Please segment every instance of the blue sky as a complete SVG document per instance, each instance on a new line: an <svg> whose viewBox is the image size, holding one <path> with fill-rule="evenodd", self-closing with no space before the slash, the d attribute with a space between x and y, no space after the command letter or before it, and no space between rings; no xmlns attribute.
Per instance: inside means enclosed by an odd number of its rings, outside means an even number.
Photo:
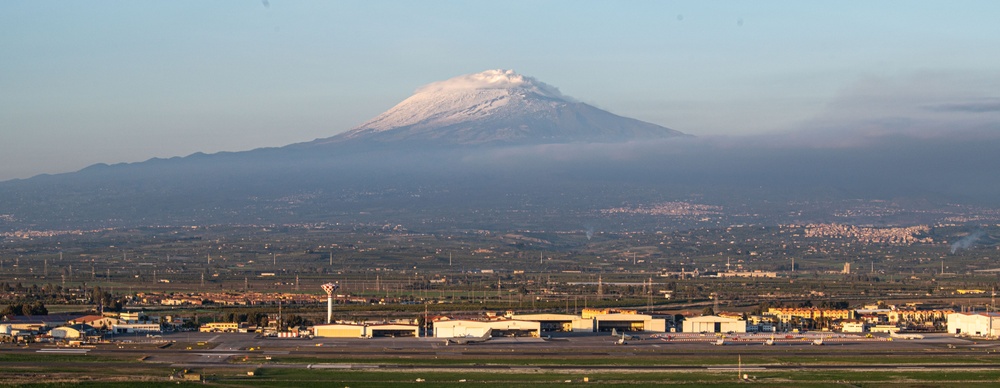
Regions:
<svg viewBox="0 0 1000 388"><path fill-rule="evenodd" d="M202 152L234 151L313 140L346 131L398 103L423 84L488 69L509 68L560 88L564 94L624 116L641 119L699 136L742 136L857 127L857 120L906 119L948 126L994 120L1000 110L1000 1L862 1L856 2L750 1L397 1L245 1L92 1L84 2L4 1L0 11L0 180L77 170L94 163L130 162Z"/></svg>

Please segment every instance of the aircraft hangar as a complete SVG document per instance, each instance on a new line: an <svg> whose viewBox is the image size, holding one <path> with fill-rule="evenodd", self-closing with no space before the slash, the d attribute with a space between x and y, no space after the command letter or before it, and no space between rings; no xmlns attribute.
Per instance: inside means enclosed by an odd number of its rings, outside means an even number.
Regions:
<svg viewBox="0 0 1000 388"><path fill-rule="evenodd" d="M539 322L541 332L594 332L594 321L591 319L584 319L579 316L566 314L525 314L523 315L514 315L510 318L517 320Z"/></svg>
<svg viewBox="0 0 1000 388"><path fill-rule="evenodd" d="M700 333L700 332L717 333L726 333L730 332L739 333L746 333L746 322L741 320L730 318L715 316L703 316L686 319L683 323L683 332Z"/></svg>
<svg viewBox="0 0 1000 388"><path fill-rule="evenodd" d="M314 336L319 337L342 338L361 338L384 337L419 337L419 327L415 325L387 324L324 324L324 325L314 325Z"/></svg>
<svg viewBox="0 0 1000 388"><path fill-rule="evenodd" d="M621 332L666 332L666 319L658 318L649 315L641 314L602 314L593 316L595 332L610 332L614 330Z"/></svg>
<svg viewBox="0 0 1000 388"><path fill-rule="evenodd" d="M492 337L540 337L540 323L536 322L517 320L478 321L470 320L444 320L434 322L433 327L433 331L434 337L439 338L479 337L489 331Z"/></svg>

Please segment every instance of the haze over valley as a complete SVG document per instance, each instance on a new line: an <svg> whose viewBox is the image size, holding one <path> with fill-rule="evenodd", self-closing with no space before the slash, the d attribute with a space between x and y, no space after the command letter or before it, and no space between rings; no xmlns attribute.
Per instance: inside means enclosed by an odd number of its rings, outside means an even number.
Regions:
<svg viewBox="0 0 1000 388"><path fill-rule="evenodd" d="M883 125L876 134L845 131L843 138L829 139L806 132L739 137L700 137L606 112L562 95L557 88L510 70L490 70L430 84L396 106L352 130L327 138L280 147L89 167L78 172L0 182L2 225L8 232L26 228L57 229L214 224L273 224L335 222L384 222L428 229L575 229L584 224L606 225L614 229L672 228L692 225L662 218L626 225L601 213L602 209L679 202L718 207L730 220L709 217L703 224L746 222L767 224L844 221L832 211L875 200L904 210L847 221L891 225L910 222L933 223L954 215L981 217L975 210L1000 207L1000 181L988 178L988 171L1000 170L1000 138L986 128L952 129L948 133L915 135Z"/></svg>

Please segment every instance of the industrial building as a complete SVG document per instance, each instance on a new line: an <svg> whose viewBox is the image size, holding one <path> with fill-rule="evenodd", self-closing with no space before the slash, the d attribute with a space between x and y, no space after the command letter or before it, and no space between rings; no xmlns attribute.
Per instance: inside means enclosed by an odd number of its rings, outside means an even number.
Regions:
<svg viewBox="0 0 1000 388"><path fill-rule="evenodd" d="M230 322L212 322L201 326L199 329L199 332L237 332L239 328L239 324Z"/></svg>
<svg viewBox="0 0 1000 388"><path fill-rule="evenodd" d="M973 336L991 337L992 338L1000 337L1000 313L992 312L980 312L966 313L956 312L947 315L947 327L948 333Z"/></svg>
<svg viewBox="0 0 1000 388"><path fill-rule="evenodd" d="M133 323L131 324L116 324L112 326L112 331L119 334L134 333L157 333L161 332L161 326L158 324L147 324Z"/></svg>
<svg viewBox="0 0 1000 388"><path fill-rule="evenodd" d="M711 333L746 333L747 329L746 321L716 316L702 316L684 320L683 325L683 332L698 333L704 332Z"/></svg>
<svg viewBox="0 0 1000 388"><path fill-rule="evenodd" d="M868 331L869 329L867 322L860 320L850 320L841 322L841 332L846 333L863 333Z"/></svg>

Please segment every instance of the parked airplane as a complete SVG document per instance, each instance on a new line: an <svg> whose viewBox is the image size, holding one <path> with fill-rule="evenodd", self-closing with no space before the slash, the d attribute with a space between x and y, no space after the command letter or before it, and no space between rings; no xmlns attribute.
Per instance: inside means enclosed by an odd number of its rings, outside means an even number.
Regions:
<svg viewBox="0 0 1000 388"><path fill-rule="evenodd" d="M484 342L492 338L491 334L491 330L487 330L482 336L476 337L477 336L458 337L446 339L445 345L448 345L450 343L455 343L461 345Z"/></svg>
<svg viewBox="0 0 1000 388"><path fill-rule="evenodd" d="M924 339L924 336L920 334L901 334L894 332L890 332L890 337L900 339L911 340Z"/></svg>
<svg viewBox="0 0 1000 388"><path fill-rule="evenodd" d="M724 346L725 344L725 337L723 336L714 342L713 341L713 345L720 346Z"/></svg>
<svg viewBox="0 0 1000 388"><path fill-rule="evenodd" d="M624 332L620 333L618 333L616 329L613 328L612 332L612 336L615 337L619 337L619 334L628 340L640 340L641 338L637 335L630 335Z"/></svg>
<svg viewBox="0 0 1000 388"><path fill-rule="evenodd" d="M766 340L763 344L767 346L771 346L775 345L775 338L772 336L770 339Z"/></svg>
<svg viewBox="0 0 1000 388"><path fill-rule="evenodd" d="M621 338L616 341L615 344L618 345L627 345L626 336L625 332L624 334L623 332Z"/></svg>
<svg viewBox="0 0 1000 388"><path fill-rule="evenodd" d="M821 337L811 342L812 345L821 346L824 344L824 339L825 338Z"/></svg>

